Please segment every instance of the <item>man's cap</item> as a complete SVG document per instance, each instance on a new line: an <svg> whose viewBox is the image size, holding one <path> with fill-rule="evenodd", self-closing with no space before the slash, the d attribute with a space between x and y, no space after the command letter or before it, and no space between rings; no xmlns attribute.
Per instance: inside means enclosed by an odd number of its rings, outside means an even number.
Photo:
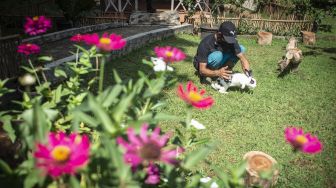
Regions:
<svg viewBox="0 0 336 188"><path fill-rule="evenodd" d="M237 33L235 25L231 22L230 21L226 21L224 22L220 25L220 26L218 30L221 34L222 33L224 40L228 43L233 44L231 43L236 43L237 41L236 39Z"/></svg>

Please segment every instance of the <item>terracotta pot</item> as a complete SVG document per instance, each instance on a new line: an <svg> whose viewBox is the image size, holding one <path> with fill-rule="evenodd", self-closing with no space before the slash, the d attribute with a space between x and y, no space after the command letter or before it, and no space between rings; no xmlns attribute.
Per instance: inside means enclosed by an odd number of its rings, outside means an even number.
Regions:
<svg viewBox="0 0 336 188"><path fill-rule="evenodd" d="M260 151L252 151L245 154L244 158L247 162L247 168L246 166L247 175L245 178L245 184L247 187L258 186L265 188L273 187L276 183L279 175L279 171L276 167L277 163L275 159L267 154ZM260 178L260 173L264 173L262 172L269 172L273 175L271 179L264 179Z"/></svg>

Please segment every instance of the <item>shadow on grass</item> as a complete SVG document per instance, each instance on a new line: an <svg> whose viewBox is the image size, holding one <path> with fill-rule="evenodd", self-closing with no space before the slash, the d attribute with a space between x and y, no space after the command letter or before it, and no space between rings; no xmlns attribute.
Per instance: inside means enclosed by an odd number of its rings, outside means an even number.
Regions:
<svg viewBox="0 0 336 188"><path fill-rule="evenodd" d="M320 26L319 24L318 30L320 31L327 32L331 32L332 28L332 25L328 24L321 24Z"/></svg>
<svg viewBox="0 0 336 188"><path fill-rule="evenodd" d="M305 52L304 51L303 55L311 55L309 54L316 56L316 55L320 55L321 53L317 51L321 51L327 53L335 54L336 52L336 48L334 47L323 47L325 48L321 47L311 46L307 46L305 47L309 49L313 51Z"/></svg>
<svg viewBox="0 0 336 188"><path fill-rule="evenodd" d="M166 39L161 41L155 41L124 56L116 58L107 63L105 69L105 85L111 85L115 83L113 79L113 74L112 70L115 69L118 73L122 80L127 81L131 79L135 80L139 79L138 71L141 71L150 77L155 75L151 67L147 65L142 63L142 59L150 60L150 57L155 56L154 49L155 46L163 46L162 43L165 45L175 46L182 50L182 51L186 51L188 47L198 45L198 43L189 41L182 38L174 37L170 37ZM187 74L177 74L173 71L173 76L179 81L185 81L189 79ZM193 57L188 55L184 61L188 62L192 62Z"/></svg>

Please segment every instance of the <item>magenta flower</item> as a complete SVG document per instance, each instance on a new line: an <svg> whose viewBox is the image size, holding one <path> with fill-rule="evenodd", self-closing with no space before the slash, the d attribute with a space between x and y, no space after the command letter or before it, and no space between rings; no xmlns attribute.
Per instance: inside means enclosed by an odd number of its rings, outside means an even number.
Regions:
<svg viewBox="0 0 336 188"><path fill-rule="evenodd" d="M70 38L70 41L75 42L80 42L84 41L84 35L78 34L75 35Z"/></svg>
<svg viewBox="0 0 336 188"><path fill-rule="evenodd" d="M295 150L300 150L305 153L312 154L318 153L322 151L323 146L321 142L319 141L317 137L313 136L309 133L304 134L303 130L300 128L291 127L287 127L285 130L285 135L286 141L292 145Z"/></svg>
<svg viewBox="0 0 336 188"><path fill-rule="evenodd" d="M36 35L44 33L49 29L51 28L51 20L47 18L44 16L36 16L32 18L28 17L26 17L26 22L24 25L24 29L25 33L26 33L33 36Z"/></svg>
<svg viewBox="0 0 336 188"><path fill-rule="evenodd" d="M128 142L123 139L124 138L118 137L117 140L118 144L125 148L126 150L124 157L125 162L131 164L133 171L139 164L152 164L160 161L168 164L177 165L178 163L177 156L184 151L183 148L169 149L164 148L167 144L169 138L168 134L160 136L160 128L157 126L149 137L148 132L148 124L143 124L141 130L140 135L135 135L133 128L128 128L127 132L128 136Z"/></svg>
<svg viewBox="0 0 336 188"><path fill-rule="evenodd" d="M185 56L184 52L177 48L169 46L163 47L158 47L158 46L154 48L155 54L156 52L157 57L159 57L163 58L165 62L170 63L181 61L185 59L186 58L186 54Z"/></svg>
<svg viewBox="0 0 336 188"><path fill-rule="evenodd" d="M28 44L21 44L18 46L18 50L17 50L18 52L23 54L25 55L38 54L40 51L40 47L38 45L34 44L26 43Z"/></svg>
<svg viewBox="0 0 336 188"><path fill-rule="evenodd" d="M152 164L151 163L147 169L147 177L145 181L146 184L150 184L154 185L159 183L160 181L160 174L159 169L156 165Z"/></svg>
<svg viewBox="0 0 336 188"><path fill-rule="evenodd" d="M89 159L90 142L86 135L82 136L75 133L73 133L68 136L62 132L57 133L49 133L49 143L45 145L38 143L34 155L37 161L36 164L38 168L42 169L46 173L55 178L64 174L74 175L79 168L85 166Z"/></svg>
<svg viewBox="0 0 336 188"><path fill-rule="evenodd" d="M181 99L182 99L187 103L192 106L199 109L206 109L211 107L214 103L214 101L212 97L208 96L209 97L204 97L205 92L206 94L205 90L201 89L203 90L198 91L198 88L194 85L192 81L190 81L187 83L186 90L184 90L184 88L182 84L179 84L177 92Z"/></svg>
<svg viewBox="0 0 336 188"><path fill-rule="evenodd" d="M122 49L126 44L126 40L125 40L119 35L113 34L115 33L110 34L104 33L100 39L98 35L99 34L93 33L95 34L88 34L84 35L83 40L89 45L94 45L98 48L106 52L110 52L109 51Z"/></svg>

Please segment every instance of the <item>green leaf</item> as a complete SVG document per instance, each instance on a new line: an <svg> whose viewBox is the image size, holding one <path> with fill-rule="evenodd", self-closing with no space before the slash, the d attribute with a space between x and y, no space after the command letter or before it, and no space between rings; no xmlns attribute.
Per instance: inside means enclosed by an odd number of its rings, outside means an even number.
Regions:
<svg viewBox="0 0 336 188"><path fill-rule="evenodd" d="M115 69L113 69L113 74L115 82L118 84L122 83L122 81L119 75Z"/></svg>
<svg viewBox="0 0 336 188"><path fill-rule="evenodd" d="M27 177L25 178L24 183L24 188L31 188L35 186L39 181L39 175L37 170L33 170L33 171L29 173Z"/></svg>
<svg viewBox="0 0 336 188"><path fill-rule="evenodd" d="M124 114L131 105L131 103L134 97L134 93L129 94L131 95L125 96L123 97L113 110L112 115L115 121L119 123L120 123L122 118Z"/></svg>
<svg viewBox="0 0 336 188"><path fill-rule="evenodd" d="M32 74L34 74L35 70L36 69L32 69L24 66L21 66L21 68Z"/></svg>
<svg viewBox="0 0 336 188"><path fill-rule="evenodd" d="M113 103L117 102L119 99L117 98L122 91L123 87L123 86L118 84L116 85L110 90L109 91L108 89L109 93L105 98L106 99L102 102L102 106L106 108L110 107Z"/></svg>
<svg viewBox="0 0 336 188"><path fill-rule="evenodd" d="M42 56L37 58L39 59L37 60L42 61L51 61L54 59L50 56Z"/></svg>
<svg viewBox="0 0 336 188"><path fill-rule="evenodd" d="M145 98L153 96L159 94L162 90L163 86L164 88L165 81L162 79L155 79L151 80L149 84L149 88L144 92L143 97Z"/></svg>
<svg viewBox="0 0 336 188"><path fill-rule="evenodd" d="M16 138L15 131L12 126L11 121L11 116L7 115L5 116L4 116L0 118L3 123L3 128L12 142L13 143L14 143Z"/></svg>
<svg viewBox="0 0 336 188"><path fill-rule="evenodd" d="M216 166L212 165L212 168L218 177L222 182L224 186L224 187L228 187L228 188L230 187L228 175L221 169L220 169Z"/></svg>
<svg viewBox="0 0 336 188"><path fill-rule="evenodd" d="M82 47L76 44L74 44L75 47L79 49L83 52L85 53L89 53L89 51Z"/></svg>
<svg viewBox="0 0 336 188"><path fill-rule="evenodd" d="M56 67L54 71L54 75L57 77L62 77L67 78L67 75L65 71L57 67Z"/></svg>
<svg viewBox="0 0 336 188"><path fill-rule="evenodd" d="M145 59L142 59L142 63L150 66L153 67L154 65L152 62Z"/></svg>
<svg viewBox="0 0 336 188"><path fill-rule="evenodd" d="M188 169L189 169L196 166L198 164L203 160L204 160L209 153L214 149L214 144L210 144L212 145L207 145L198 150L196 150L190 153L186 158L183 166Z"/></svg>
<svg viewBox="0 0 336 188"><path fill-rule="evenodd" d="M157 113L154 117L155 120L158 121L173 120L181 120L182 118L178 116L168 114L164 113Z"/></svg>
<svg viewBox="0 0 336 188"><path fill-rule="evenodd" d="M86 114L81 111L77 110L79 111L75 111L74 114L74 118L78 118L79 122L83 122L89 125L91 126L89 127L97 127L99 123L98 123L96 119L95 119L89 115Z"/></svg>
<svg viewBox="0 0 336 188"><path fill-rule="evenodd" d="M74 176L70 176L70 187L73 188L80 188L80 184L76 177Z"/></svg>
<svg viewBox="0 0 336 188"><path fill-rule="evenodd" d="M241 177L245 174L246 170L247 162L243 161L245 162L240 163L238 167L233 169L232 172L234 176L238 178L239 177Z"/></svg>
<svg viewBox="0 0 336 188"><path fill-rule="evenodd" d="M88 97L88 101L89 107L92 111L93 113L98 119L102 124L105 130L110 133L113 134L114 134L118 131L119 127L116 126L118 125L113 124L113 123L107 112L103 109L103 107L98 104L94 97L90 94Z"/></svg>
<svg viewBox="0 0 336 188"><path fill-rule="evenodd" d="M0 169L3 169L1 171L6 174L12 174L13 172L9 165L4 161L1 159L0 160Z"/></svg>

